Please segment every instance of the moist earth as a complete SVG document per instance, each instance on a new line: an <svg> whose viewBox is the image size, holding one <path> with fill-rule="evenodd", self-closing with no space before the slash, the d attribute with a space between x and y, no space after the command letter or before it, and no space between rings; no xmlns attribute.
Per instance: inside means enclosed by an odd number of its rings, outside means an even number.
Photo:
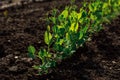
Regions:
<svg viewBox="0 0 120 80"><path fill-rule="evenodd" d="M0 80L120 80L120 25L120 16L113 20L108 24L104 24L104 29L99 32L94 34L91 39L91 41L85 43L83 47L78 49L71 57L64 60L54 68L52 69L50 73L39 76L37 70L36 70L31 67L35 64L40 64L40 60L39 59L35 59L33 60L28 57L28 54L27 49L29 45L34 45L38 51L41 47L46 47L46 46L43 40L44 33L46 29L47 24L46 19L47 16L51 16L49 14L53 8L56 8L60 10L60 11L64 9L64 7L70 4L69 0L53 0L49 1L45 0L47 1L36 3L31 3L24 6L14 7L7 9L8 13L7 17L3 15L4 11L0 11ZM80 0L76 0L76 4L80 7L81 1Z"/></svg>

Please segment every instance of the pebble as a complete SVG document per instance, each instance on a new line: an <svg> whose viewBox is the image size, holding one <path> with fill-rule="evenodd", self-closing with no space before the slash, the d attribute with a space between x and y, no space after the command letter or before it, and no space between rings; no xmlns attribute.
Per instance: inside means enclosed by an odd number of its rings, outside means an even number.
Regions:
<svg viewBox="0 0 120 80"><path fill-rule="evenodd" d="M33 60L32 58L21 58L22 61L29 62Z"/></svg>
<svg viewBox="0 0 120 80"><path fill-rule="evenodd" d="M17 66L13 66L8 69L11 71L15 72L19 69L18 68Z"/></svg>
<svg viewBox="0 0 120 80"><path fill-rule="evenodd" d="M117 62L113 61L111 62L114 64Z"/></svg>
<svg viewBox="0 0 120 80"><path fill-rule="evenodd" d="M18 59L18 56L13 57L16 59Z"/></svg>
<svg viewBox="0 0 120 80"><path fill-rule="evenodd" d="M11 41L12 40L8 40L9 44Z"/></svg>

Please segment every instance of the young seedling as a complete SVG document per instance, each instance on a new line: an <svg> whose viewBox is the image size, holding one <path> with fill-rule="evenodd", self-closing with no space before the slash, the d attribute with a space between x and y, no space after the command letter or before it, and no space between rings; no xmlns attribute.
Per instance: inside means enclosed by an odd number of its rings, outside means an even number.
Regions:
<svg viewBox="0 0 120 80"><path fill-rule="evenodd" d="M34 68L39 70L39 74L47 73L49 72L49 68L54 67L55 67L57 62L70 56L80 47L83 46L84 43L90 39L91 35L92 35L97 32L98 32L103 28L102 26L103 22L107 22L106 23L110 22L110 20L116 17L120 11L120 0L107 0L103 1L103 0L90 1L90 3L86 2L86 0L84 0L83 5L80 9L79 13L76 9L77 9L76 5L74 5L74 0L71 1L71 6L67 6L58 16L56 8L53 11L52 16L48 18L48 22L51 24L52 22L52 27L48 26L46 31L45 32L44 37L44 41L47 46L47 49L45 49L41 48L40 51L36 52L36 50L33 46L29 46L28 48L29 56L34 59L36 57L40 58L42 63L40 64L42 65L34 66ZM52 53L50 49L54 50L52 51ZM36 54L37 53L39 54Z"/></svg>

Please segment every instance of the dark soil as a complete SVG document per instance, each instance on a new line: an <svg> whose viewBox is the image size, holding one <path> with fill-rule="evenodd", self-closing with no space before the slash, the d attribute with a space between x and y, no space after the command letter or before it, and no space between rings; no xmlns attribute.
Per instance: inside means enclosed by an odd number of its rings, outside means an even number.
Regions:
<svg viewBox="0 0 120 80"><path fill-rule="evenodd" d="M69 4L69 0L57 0L55 1L49 1L38 3L34 3L30 4L20 7L15 7L8 9L8 16L6 17L3 16L3 11L0 12L0 80L120 80L120 25L120 16L118 17L109 24L104 25L104 30L101 31L93 36L91 41L87 42L84 46L83 48L79 48L75 54L71 57L67 59L62 61L56 68L52 69L52 72L46 75L39 76L37 73L38 72L31 67L35 64L39 64L39 59L31 60L28 56L27 47L32 44L38 49L41 47L45 47L45 45L43 39L43 35L47 25L45 19L47 15L53 8L57 8L60 10L64 9L64 6ZM77 4L80 4L80 0L77 0Z"/></svg>

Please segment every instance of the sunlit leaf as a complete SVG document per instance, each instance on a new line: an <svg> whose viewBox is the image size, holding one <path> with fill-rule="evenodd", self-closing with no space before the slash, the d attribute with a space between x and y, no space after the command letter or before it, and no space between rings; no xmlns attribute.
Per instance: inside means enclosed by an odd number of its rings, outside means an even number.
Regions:
<svg viewBox="0 0 120 80"><path fill-rule="evenodd" d="M82 16L82 12L81 12L79 13L78 14L78 21Z"/></svg>
<svg viewBox="0 0 120 80"><path fill-rule="evenodd" d="M69 30L74 31L75 29L75 23L72 23L69 29Z"/></svg>
<svg viewBox="0 0 120 80"><path fill-rule="evenodd" d="M61 14L61 16L62 14L64 18L67 18L68 16L68 10L65 9Z"/></svg>
<svg viewBox="0 0 120 80"><path fill-rule="evenodd" d="M79 24L77 23L76 22L75 29L75 31L76 33L79 27Z"/></svg>
<svg viewBox="0 0 120 80"><path fill-rule="evenodd" d="M92 11L94 10L94 6L93 8L92 4L89 4L89 10Z"/></svg>
<svg viewBox="0 0 120 80"><path fill-rule="evenodd" d="M46 31L44 37L45 42L48 46L49 45L52 38L52 34L50 32Z"/></svg>
<svg viewBox="0 0 120 80"><path fill-rule="evenodd" d="M62 45L64 41L64 39L60 39L59 44Z"/></svg>
<svg viewBox="0 0 120 80"><path fill-rule="evenodd" d="M70 38L69 34L67 32L66 34L66 39L69 40Z"/></svg>
<svg viewBox="0 0 120 80"><path fill-rule="evenodd" d="M58 25L59 30L61 28L65 28L62 26Z"/></svg>
<svg viewBox="0 0 120 80"><path fill-rule="evenodd" d="M102 9L108 8L108 3L104 3L102 8L104 8Z"/></svg>

